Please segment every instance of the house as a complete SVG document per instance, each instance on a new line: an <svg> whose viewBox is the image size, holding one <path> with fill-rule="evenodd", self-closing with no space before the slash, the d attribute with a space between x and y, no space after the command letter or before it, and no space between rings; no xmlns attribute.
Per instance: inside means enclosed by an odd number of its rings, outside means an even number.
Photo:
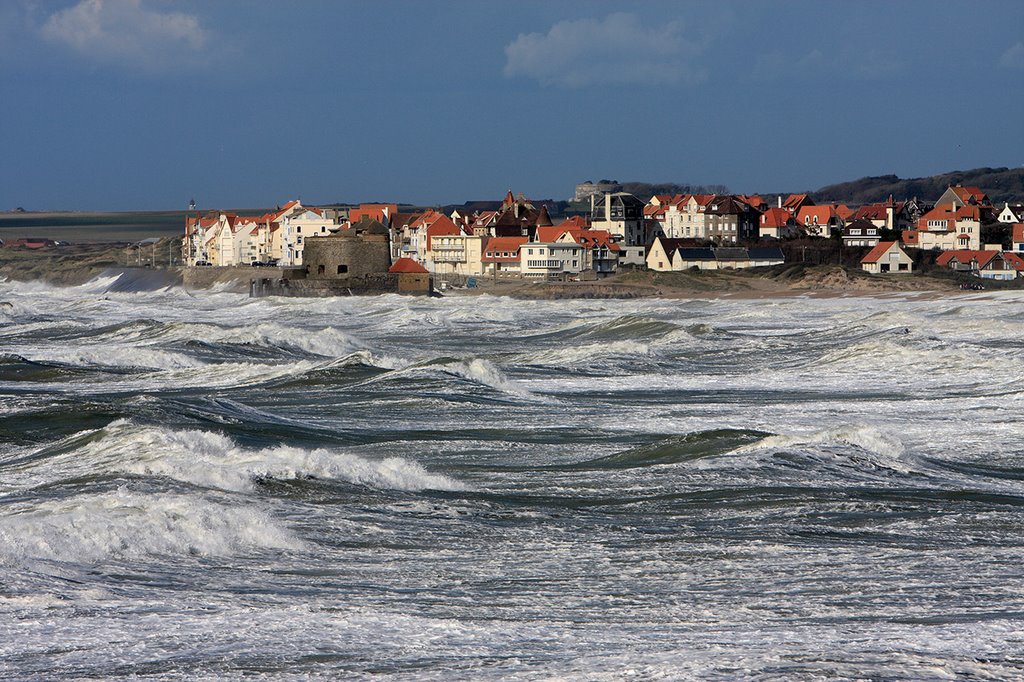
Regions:
<svg viewBox="0 0 1024 682"><path fill-rule="evenodd" d="M578 275L584 268L584 249L573 240L543 243L539 242L530 242L523 244L520 248L520 272L523 278L540 279L564 279L568 277Z"/></svg>
<svg viewBox="0 0 1024 682"><path fill-rule="evenodd" d="M648 269L656 271L673 271L673 256L680 247L685 248L693 245L694 239L676 239L657 236L648 247L645 262Z"/></svg>
<svg viewBox="0 0 1024 682"><path fill-rule="evenodd" d="M551 225L546 207L537 208L521 193L515 197L509 189L490 227L490 235L497 237L514 237L523 236L534 239L538 225Z"/></svg>
<svg viewBox="0 0 1024 682"><path fill-rule="evenodd" d="M785 258L781 249L777 247L758 248L726 247L693 247L693 240L683 240L664 238L656 238L648 248L647 261L649 269L657 271L678 271L694 268L705 270L730 269L740 269L769 266L785 263Z"/></svg>
<svg viewBox="0 0 1024 682"><path fill-rule="evenodd" d="M785 260L785 256L781 248L777 247L754 247L748 249L748 267L765 267L784 264Z"/></svg>
<svg viewBox="0 0 1024 682"><path fill-rule="evenodd" d="M991 207L991 203L988 196L978 187L971 186L965 187L961 185L950 185L935 203L936 205L945 204L951 204L957 208L968 206Z"/></svg>
<svg viewBox="0 0 1024 682"><path fill-rule="evenodd" d="M832 206L817 206L811 205L801 207L796 214L796 221L809 236L830 237L832 229L841 229L844 224L843 220Z"/></svg>
<svg viewBox="0 0 1024 682"><path fill-rule="evenodd" d="M353 223L358 222L364 218L368 218L389 226L391 217L398 214L398 206L395 204L360 204L357 208L353 208L349 210L348 220Z"/></svg>
<svg viewBox="0 0 1024 682"><path fill-rule="evenodd" d="M715 197L707 206L705 212L705 236L719 244L734 243L754 239L758 236L760 219L759 213L752 207L734 196L726 195L721 195Z"/></svg>
<svg viewBox="0 0 1024 682"><path fill-rule="evenodd" d="M762 213L758 230L758 236L764 238L782 239L795 237L800 234L800 228L796 218L784 208L772 207Z"/></svg>
<svg viewBox="0 0 1024 682"><path fill-rule="evenodd" d="M1017 272L1017 277L1024 277L1024 258L1021 254L1008 252L1004 252L1002 255L1007 264L1014 268Z"/></svg>
<svg viewBox="0 0 1024 682"><path fill-rule="evenodd" d="M1006 260L1000 251L988 250L976 250L962 249L942 252L936 261L937 265L973 275L984 279L1011 280L1017 276L1017 270L1012 262Z"/></svg>
<svg viewBox="0 0 1024 682"><path fill-rule="evenodd" d="M861 261L861 267L864 271L874 274L902 272L909 273L913 271L913 260L901 247L898 241L879 242Z"/></svg>
<svg viewBox="0 0 1024 682"><path fill-rule="evenodd" d="M398 293L429 294L433 291L432 279L428 270L415 261L409 258L400 258L388 269L389 273L398 275Z"/></svg>
<svg viewBox="0 0 1024 682"><path fill-rule="evenodd" d="M614 241L608 231L588 229L579 225L586 225L582 218L567 220L556 226L538 226L536 243L551 243L560 242L576 244L582 248L580 273L591 271L598 277L610 275L616 271L622 247L618 242Z"/></svg>
<svg viewBox="0 0 1024 682"><path fill-rule="evenodd" d="M842 238L844 246L856 247L857 246L874 246L878 244L880 239L879 232L880 228L870 221L863 219L855 219L842 228Z"/></svg>
<svg viewBox="0 0 1024 682"><path fill-rule="evenodd" d="M304 240L310 237L322 237L341 228L323 209L302 206L298 201L290 202L271 218L271 222L277 222L281 226L279 232L280 238L275 250L279 249L279 262L283 265L303 265Z"/></svg>
<svg viewBox="0 0 1024 682"><path fill-rule="evenodd" d="M651 236L644 214L644 203L632 194L621 192L603 194L599 201L597 196L591 196L591 228L606 231L624 247L623 264L643 265L644 246L649 242Z"/></svg>
<svg viewBox="0 0 1024 682"><path fill-rule="evenodd" d="M1011 224L1024 222L1024 204L1017 203L1012 205L1004 201L1004 207L997 217L998 222L1007 224Z"/></svg>
<svg viewBox="0 0 1024 682"><path fill-rule="evenodd" d="M1011 251L1018 252L1024 252L1024 223L1012 224L1011 233Z"/></svg>
<svg viewBox="0 0 1024 682"><path fill-rule="evenodd" d="M674 252L672 262L672 270L679 271L695 268L703 270L711 270L718 269L718 264L715 254L715 249L708 247L680 247Z"/></svg>
<svg viewBox="0 0 1024 682"><path fill-rule="evenodd" d="M903 235L903 243L909 246L925 249L954 250L958 249L979 250L980 244L981 208L973 205L965 205L958 208L951 204L942 204L923 214L918 221L916 230L904 230Z"/></svg>
<svg viewBox="0 0 1024 682"><path fill-rule="evenodd" d="M487 238L483 245L482 261L484 273L495 277L512 276L519 277L521 273L521 263L520 248L529 241L528 237L519 236L517 237L493 237Z"/></svg>
<svg viewBox="0 0 1024 682"><path fill-rule="evenodd" d="M783 201L781 196L778 197L778 207L783 208L795 216L802 208L815 205L813 201L807 194L791 194Z"/></svg>

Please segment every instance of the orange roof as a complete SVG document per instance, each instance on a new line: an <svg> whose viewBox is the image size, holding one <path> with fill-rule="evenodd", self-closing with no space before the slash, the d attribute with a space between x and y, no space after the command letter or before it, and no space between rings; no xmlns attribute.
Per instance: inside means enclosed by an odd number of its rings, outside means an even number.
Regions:
<svg viewBox="0 0 1024 682"><path fill-rule="evenodd" d="M404 273L429 274L428 270L420 264L411 258L404 257L397 260L388 270L389 273Z"/></svg>
<svg viewBox="0 0 1024 682"><path fill-rule="evenodd" d="M901 236L903 243L908 246L919 246L920 242L918 230L904 230Z"/></svg>
<svg viewBox="0 0 1024 682"><path fill-rule="evenodd" d="M536 242L553 242L558 240L567 230L564 225L552 226L541 226L537 228L536 235Z"/></svg>
<svg viewBox="0 0 1024 682"><path fill-rule="evenodd" d="M565 229L586 229L589 225L589 219L585 216L573 216L563 221L559 226Z"/></svg>
<svg viewBox="0 0 1024 682"><path fill-rule="evenodd" d="M449 217L442 214L435 214L434 218L429 224L426 229L426 249L431 250L431 237L461 235L462 231Z"/></svg>
<svg viewBox="0 0 1024 682"><path fill-rule="evenodd" d="M1024 223L1017 223L1012 225L1012 238L1011 238L1013 242L1024 242Z"/></svg>
<svg viewBox="0 0 1024 682"><path fill-rule="evenodd" d="M1024 271L1024 258L1019 254L1011 252L1004 252L1003 255L1004 260L1010 264L1015 269L1019 271Z"/></svg>
<svg viewBox="0 0 1024 682"><path fill-rule="evenodd" d="M528 237L520 236L514 237L498 237L490 238L486 243L482 257L482 261L487 262L510 262L519 260L519 248L528 241ZM499 255L502 253L510 253L511 255L507 257Z"/></svg>
<svg viewBox="0 0 1024 682"><path fill-rule="evenodd" d="M954 260L959 263L966 264L976 260L979 268L983 268L994 258L999 255L999 251L972 250L962 249L956 250L945 251L937 258L936 263L941 266L945 266L950 264Z"/></svg>
<svg viewBox="0 0 1024 682"><path fill-rule="evenodd" d="M805 205L814 205L807 194L790 194L783 203L782 207L794 211Z"/></svg>
<svg viewBox="0 0 1024 682"><path fill-rule="evenodd" d="M826 225L835 214L834 209L830 206L804 206L799 209L797 216L797 221L806 224L813 224Z"/></svg>
<svg viewBox="0 0 1024 682"><path fill-rule="evenodd" d="M893 246L899 243L895 241L888 241L884 242L880 242L866 255L862 258L861 263L875 263L879 261Z"/></svg>
<svg viewBox="0 0 1024 682"><path fill-rule="evenodd" d="M788 211L782 208L773 207L766 210L762 216L762 220L761 225L765 227L776 228L783 227L787 225L792 216Z"/></svg>
<svg viewBox="0 0 1024 682"><path fill-rule="evenodd" d="M966 187L962 186L951 186L950 188L963 203L981 203L987 199L987 195L978 187L970 186Z"/></svg>

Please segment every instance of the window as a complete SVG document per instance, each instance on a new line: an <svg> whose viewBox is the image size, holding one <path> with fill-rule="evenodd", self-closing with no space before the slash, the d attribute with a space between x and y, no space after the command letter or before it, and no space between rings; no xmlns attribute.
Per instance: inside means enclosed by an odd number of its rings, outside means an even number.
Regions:
<svg viewBox="0 0 1024 682"><path fill-rule="evenodd" d="M296 233L301 233L302 229L301 226L297 226L296 231L298 232Z"/></svg>
<svg viewBox="0 0 1024 682"><path fill-rule="evenodd" d="M337 274L344 274L348 272L348 266L345 264L339 264L337 267ZM322 265L321 268L323 267Z"/></svg>
<svg viewBox="0 0 1024 682"><path fill-rule="evenodd" d="M325 274L325 265L321 264L322 265L319 265L317 270L318 274L322 275Z"/></svg>

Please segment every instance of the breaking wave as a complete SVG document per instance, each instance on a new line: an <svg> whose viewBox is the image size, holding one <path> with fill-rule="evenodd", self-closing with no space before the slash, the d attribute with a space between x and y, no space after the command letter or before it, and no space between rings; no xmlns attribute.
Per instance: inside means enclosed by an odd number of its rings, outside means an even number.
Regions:
<svg viewBox="0 0 1024 682"><path fill-rule="evenodd" d="M156 555L229 555L253 549L294 550L304 547L302 542L263 511L250 507L229 507L186 495L148 495L121 489L109 492L41 502L31 508L7 507L0 519L0 555L15 561L30 559L83 562L93 562L108 558L135 558Z"/></svg>
<svg viewBox="0 0 1024 682"><path fill-rule="evenodd" d="M79 434L26 459L19 472L10 467L11 479L23 486L35 486L61 478L95 475L99 472L163 477L202 487L241 492L252 491L260 479L289 480L310 478L340 481L373 488L409 491L432 490L459 491L467 487L444 475L430 473L418 463L399 457L390 457L377 461L326 448L308 449L283 445L259 449L246 449L222 434L196 430L172 430L156 427L142 427L128 420L118 420L98 431Z"/></svg>

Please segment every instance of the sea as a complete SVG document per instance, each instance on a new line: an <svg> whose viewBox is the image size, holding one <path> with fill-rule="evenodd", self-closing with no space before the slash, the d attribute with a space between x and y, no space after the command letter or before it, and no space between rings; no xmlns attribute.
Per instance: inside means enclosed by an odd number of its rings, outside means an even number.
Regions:
<svg viewBox="0 0 1024 682"><path fill-rule="evenodd" d="M1024 301L1018 293L694 300L514 300L498 296L285 298L252 299L229 291L143 285L115 272L73 289L33 283L0 282L0 678L7 680L157 679L162 680L833 680L1021 679L1024 675Z"/></svg>

